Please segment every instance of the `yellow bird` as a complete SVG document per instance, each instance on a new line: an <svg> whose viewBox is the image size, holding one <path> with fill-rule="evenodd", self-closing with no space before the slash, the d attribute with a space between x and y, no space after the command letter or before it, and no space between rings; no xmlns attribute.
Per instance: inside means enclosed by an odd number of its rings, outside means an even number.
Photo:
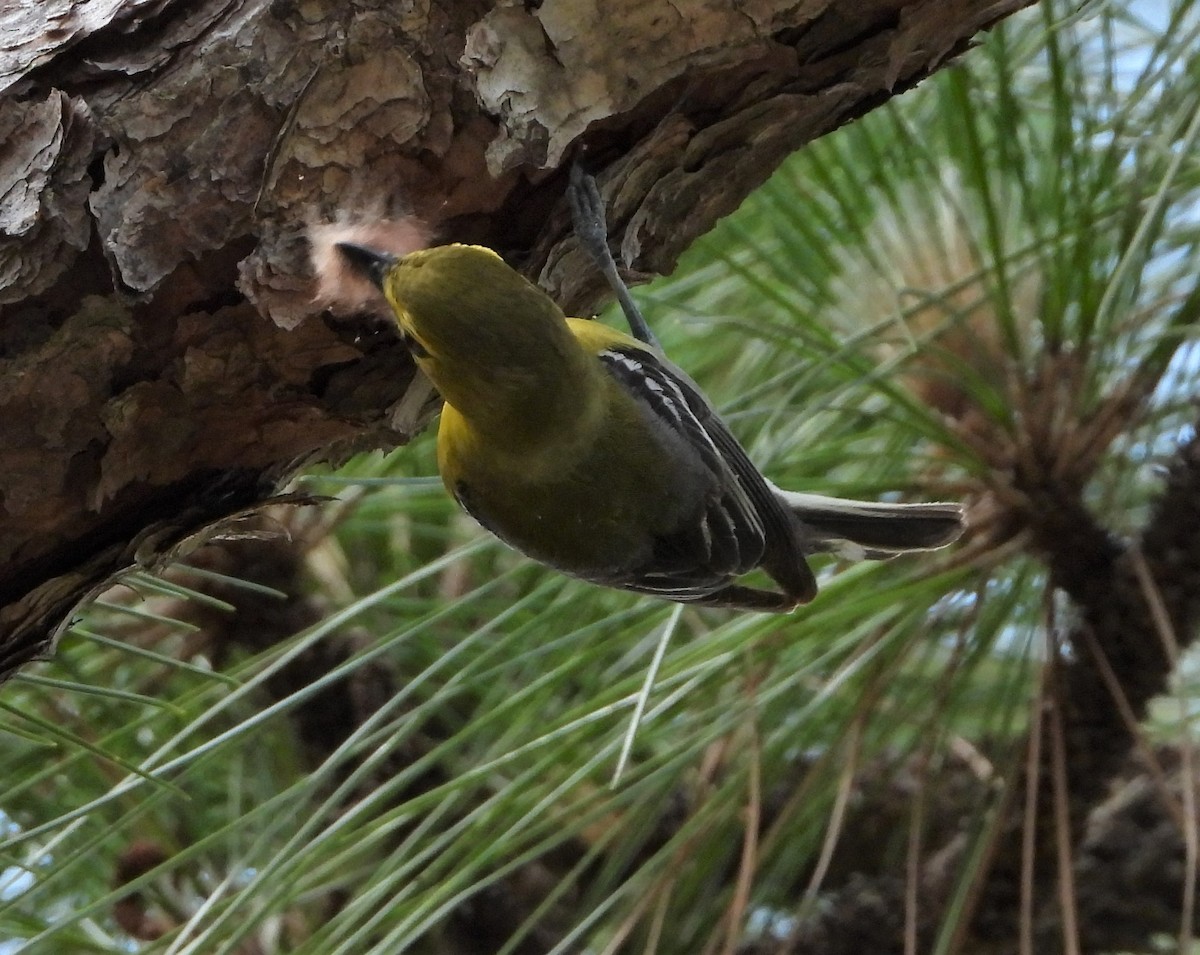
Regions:
<svg viewBox="0 0 1200 955"><path fill-rule="evenodd" d="M956 504L871 503L783 491L764 478L696 385L663 355L619 280L608 250L595 182L577 175L571 189L577 231L617 288L637 339L594 321L568 318L548 295L484 247L448 244L398 257L359 244L337 244L349 265L381 288L416 361L445 399L438 434L438 462L445 486L471 516L512 547L565 573L600 584L688 603L761 611L786 611L815 597L817 587L805 555L829 550L853 557L880 558L947 545L963 532L962 508ZM736 579L760 566L776 583L778 592L744 585Z"/></svg>

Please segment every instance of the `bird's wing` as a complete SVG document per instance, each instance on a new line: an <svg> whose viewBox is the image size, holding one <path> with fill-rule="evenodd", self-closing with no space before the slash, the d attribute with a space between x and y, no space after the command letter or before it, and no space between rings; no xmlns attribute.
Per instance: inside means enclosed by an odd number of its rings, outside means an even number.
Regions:
<svg viewBox="0 0 1200 955"><path fill-rule="evenodd" d="M788 515L780 507L771 488L699 390L684 373L651 350L635 345L615 344L600 351L597 356L611 376L662 426L682 438L711 477L711 490L693 522L674 534L656 539L653 558L630 579L619 582L619 586L681 600L697 599L761 564L771 534L793 534Z"/></svg>

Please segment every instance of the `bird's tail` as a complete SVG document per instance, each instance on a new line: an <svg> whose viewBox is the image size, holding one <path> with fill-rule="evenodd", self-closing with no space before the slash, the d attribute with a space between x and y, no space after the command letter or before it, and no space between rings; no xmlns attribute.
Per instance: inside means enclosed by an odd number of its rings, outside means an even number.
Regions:
<svg viewBox="0 0 1200 955"><path fill-rule="evenodd" d="M809 534L804 547L809 552L833 552L850 559L887 559L906 552L938 549L956 540L964 530L964 512L961 505L950 503L924 503L904 504L865 502L776 489L776 493L799 519Z"/></svg>

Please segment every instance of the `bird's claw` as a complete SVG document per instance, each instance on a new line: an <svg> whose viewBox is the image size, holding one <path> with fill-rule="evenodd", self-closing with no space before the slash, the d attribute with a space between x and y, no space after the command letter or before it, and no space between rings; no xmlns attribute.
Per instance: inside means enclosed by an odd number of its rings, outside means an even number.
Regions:
<svg viewBox="0 0 1200 955"><path fill-rule="evenodd" d="M577 162L571 169L567 194L572 216L573 228L581 244L603 269L611 257L608 247L608 241L604 202L594 177L584 171Z"/></svg>

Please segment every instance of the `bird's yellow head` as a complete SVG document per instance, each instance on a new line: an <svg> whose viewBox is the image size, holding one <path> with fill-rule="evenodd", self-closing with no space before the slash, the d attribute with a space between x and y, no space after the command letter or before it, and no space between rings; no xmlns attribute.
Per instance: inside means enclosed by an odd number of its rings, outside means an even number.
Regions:
<svg viewBox="0 0 1200 955"><path fill-rule="evenodd" d="M361 246L342 244L337 247L352 266L373 280L387 298L418 365L427 373L447 401L465 414L485 415L503 394L505 403L514 403L518 392L530 401L556 400L555 388L578 377L581 354L561 310L548 295L509 266L493 251L480 246L450 245L421 250L398 258Z"/></svg>

